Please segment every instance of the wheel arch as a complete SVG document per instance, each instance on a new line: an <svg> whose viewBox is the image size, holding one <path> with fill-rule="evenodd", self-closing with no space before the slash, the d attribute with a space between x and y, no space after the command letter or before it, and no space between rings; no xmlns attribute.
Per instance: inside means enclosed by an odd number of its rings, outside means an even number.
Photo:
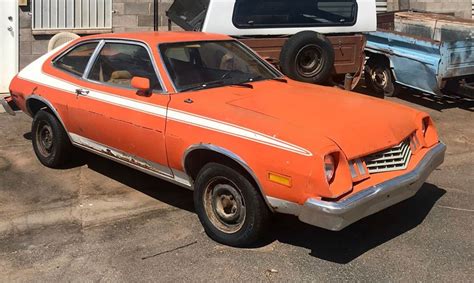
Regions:
<svg viewBox="0 0 474 283"><path fill-rule="evenodd" d="M212 144L197 144L191 146L186 150L182 160L182 165L185 172L189 177L193 183L202 167L209 162L216 162L230 167L238 171L242 174L247 177L250 182L257 188L261 196L267 205L267 206L273 213L274 209L270 204L264 191L262 186L253 170L250 167L241 157L229 150Z"/></svg>
<svg viewBox="0 0 474 283"><path fill-rule="evenodd" d="M397 80L396 74L394 71L394 65L392 61L390 56L386 54L382 53L369 51L365 51L366 55L369 58L366 63L368 66L369 62L379 62L385 64L388 66L396 82Z"/></svg>
<svg viewBox="0 0 474 283"><path fill-rule="evenodd" d="M46 109L52 114L56 117L63 127L68 135L69 137L69 133L58 112L52 104L46 99L40 96L36 95L30 95L26 100L26 106L27 114L33 118L36 114L36 113L42 109Z"/></svg>

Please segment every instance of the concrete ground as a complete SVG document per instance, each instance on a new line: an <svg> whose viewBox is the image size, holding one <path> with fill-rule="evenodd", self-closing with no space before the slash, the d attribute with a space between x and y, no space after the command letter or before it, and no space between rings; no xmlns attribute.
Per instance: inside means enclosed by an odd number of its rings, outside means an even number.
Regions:
<svg viewBox="0 0 474 283"><path fill-rule="evenodd" d="M252 281L435 281L468 282L474 277L474 113L474 102L441 99L435 100L407 93L400 99L389 99L430 112L437 124L442 139L448 146L446 161L427 181L419 193L413 198L354 224L341 232L332 232L302 224L294 217L276 215L270 232L257 249L236 249L217 244L206 236L193 210L191 192L88 153L81 153L70 167L62 170L51 170L40 165L32 150L30 129L31 119L22 113L13 118L5 113L0 113L0 281Z"/></svg>

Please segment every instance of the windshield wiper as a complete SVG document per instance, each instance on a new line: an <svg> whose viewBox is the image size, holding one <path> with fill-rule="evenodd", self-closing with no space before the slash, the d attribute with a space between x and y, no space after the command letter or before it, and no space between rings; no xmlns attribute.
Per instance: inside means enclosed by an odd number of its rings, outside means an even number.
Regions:
<svg viewBox="0 0 474 283"><path fill-rule="evenodd" d="M255 88L253 87L254 86L249 83L243 82L242 82L240 83L233 83L228 85L231 86L236 86L245 87L251 89Z"/></svg>
<svg viewBox="0 0 474 283"><path fill-rule="evenodd" d="M191 87L187 88L181 90L181 92L185 92L189 91L200 90L208 88L223 86L239 86L248 88L253 89L253 85L252 85L248 83L232 83L226 84L225 81L221 80L216 80L218 81L213 81L205 83L201 85Z"/></svg>
<svg viewBox="0 0 474 283"><path fill-rule="evenodd" d="M285 83L288 83L288 80L286 78L282 77L275 77L277 78L272 78L272 80Z"/></svg>
<svg viewBox="0 0 474 283"><path fill-rule="evenodd" d="M273 78L269 78L267 79L277 81L279 82L288 83L288 80L286 78L282 77L271 77ZM253 82L261 80L266 80L266 78L263 78L265 77L258 75L260 76L253 77L249 79L249 82Z"/></svg>

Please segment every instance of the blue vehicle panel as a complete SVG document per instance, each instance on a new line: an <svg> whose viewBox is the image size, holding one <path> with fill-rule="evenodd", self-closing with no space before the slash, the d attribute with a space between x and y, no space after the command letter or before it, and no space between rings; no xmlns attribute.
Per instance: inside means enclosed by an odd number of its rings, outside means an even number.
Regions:
<svg viewBox="0 0 474 283"><path fill-rule="evenodd" d="M446 94L443 91L450 80L462 81L466 78L471 81L474 76L474 44L472 40L438 41L414 36L403 33L392 31L379 31L366 34L367 39L366 52L369 57L373 54L384 55L389 61L394 79L397 84L419 90L423 92L438 95Z"/></svg>

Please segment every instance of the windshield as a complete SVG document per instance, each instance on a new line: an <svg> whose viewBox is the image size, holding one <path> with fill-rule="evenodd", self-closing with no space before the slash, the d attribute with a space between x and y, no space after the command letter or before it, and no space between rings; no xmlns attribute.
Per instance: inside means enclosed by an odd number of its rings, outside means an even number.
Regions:
<svg viewBox="0 0 474 283"><path fill-rule="evenodd" d="M237 41L213 41L161 44L159 48L168 72L176 87L177 91L184 91L209 88L229 85L246 84L256 81L274 79L279 76L278 72L271 68L262 60Z"/></svg>

